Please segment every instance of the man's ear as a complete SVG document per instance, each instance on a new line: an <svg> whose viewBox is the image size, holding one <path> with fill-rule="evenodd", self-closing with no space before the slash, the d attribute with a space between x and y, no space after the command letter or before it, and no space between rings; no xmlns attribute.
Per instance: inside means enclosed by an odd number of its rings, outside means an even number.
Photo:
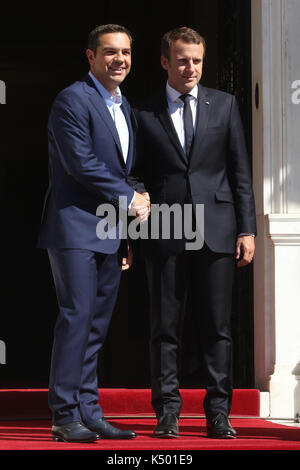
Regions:
<svg viewBox="0 0 300 470"><path fill-rule="evenodd" d="M166 70L168 70L169 66L169 63L168 58L167 58L163 56L161 56L161 63L162 67Z"/></svg>
<svg viewBox="0 0 300 470"><path fill-rule="evenodd" d="M95 57L94 58L94 54L92 50L91 49L87 49L86 52L87 57L90 64L91 65L93 65Z"/></svg>

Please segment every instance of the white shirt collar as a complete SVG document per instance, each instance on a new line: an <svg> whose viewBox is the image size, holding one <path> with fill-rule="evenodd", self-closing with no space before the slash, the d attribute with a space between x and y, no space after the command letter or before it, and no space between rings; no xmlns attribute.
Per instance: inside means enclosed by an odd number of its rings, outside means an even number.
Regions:
<svg viewBox="0 0 300 470"><path fill-rule="evenodd" d="M175 102L179 100L179 96L183 95L168 84L170 83L167 82L166 87L166 92L168 100L172 102ZM198 85L196 85L189 93L191 96L197 100L198 96Z"/></svg>
<svg viewBox="0 0 300 470"><path fill-rule="evenodd" d="M96 87L105 101L108 106L117 105L121 105L122 103L122 96L121 91L119 87L116 88L115 93L113 96L101 83L93 74L90 70L89 74L93 81Z"/></svg>

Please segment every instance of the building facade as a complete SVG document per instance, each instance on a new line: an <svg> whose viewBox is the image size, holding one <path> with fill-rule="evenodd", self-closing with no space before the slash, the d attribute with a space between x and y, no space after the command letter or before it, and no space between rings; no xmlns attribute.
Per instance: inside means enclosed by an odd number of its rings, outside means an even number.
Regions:
<svg viewBox="0 0 300 470"><path fill-rule="evenodd" d="M254 330L255 352L255 384L258 389L268 392L268 410L271 417L291 418L300 414L300 228L300 132L300 107L298 93L300 74L299 52L300 48L300 2L296 0L252 0L252 82L253 102L252 106L253 126L253 180L256 199L258 230L254 268Z"/></svg>
<svg viewBox="0 0 300 470"><path fill-rule="evenodd" d="M159 64L159 43L162 33L183 23L198 29L208 40L209 45L204 74L207 86L227 86L232 64L227 69L228 57L240 64L228 91L239 92L243 108L252 111L246 118L251 149L257 214L258 233L250 289L247 277L243 292L247 291L246 301L237 308L236 321L242 309L248 325L238 323L235 333L240 343L238 369L254 368L240 384L248 383L262 392L262 414L277 418L295 418L300 412L300 111L300 0L214 0L209 1L187 0L185 10L179 14L171 1L162 2L159 13L153 3L146 10L142 2L138 5L120 3L117 15L115 5L108 2L99 9L100 22L119 22L127 25L136 35L134 71L128 81L128 96L135 98L139 92L147 93L165 78ZM47 180L46 122L51 103L56 93L87 71L84 53L85 36L98 22L88 13L72 11L48 12L52 20L46 25L44 6L30 7L25 3L20 9L18 18L10 7L0 17L1 44L0 75L0 105L1 130L0 149L0 197L2 218L6 221L1 232L2 243L1 266L4 274L0 347L0 359L3 386L43 386L47 383L56 301L47 259L36 252L36 238ZM102 368L106 383L118 384L110 374L112 370L124 386L135 386L136 370L140 371L141 380L148 377L146 342L147 338L146 319L141 317L141 311L146 309L144 285L140 284L141 297L138 305L133 303L135 291L130 289L130 273L123 290L113 326L111 343L119 343L122 354L113 354L108 340ZM247 43L237 54L237 45L244 41L231 26L231 21L240 21L240 31L249 24L251 28L244 36L251 46L251 61L246 60ZM137 266L132 284L140 282L143 273ZM125 342L122 333L131 330L130 341ZM218 58L218 47L221 42L223 49ZM22 274L22 282L18 282L18 269ZM11 34L12 28L19 31L17 35ZM248 62L250 79L244 78L248 73ZM251 95L248 103L248 89Z"/></svg>

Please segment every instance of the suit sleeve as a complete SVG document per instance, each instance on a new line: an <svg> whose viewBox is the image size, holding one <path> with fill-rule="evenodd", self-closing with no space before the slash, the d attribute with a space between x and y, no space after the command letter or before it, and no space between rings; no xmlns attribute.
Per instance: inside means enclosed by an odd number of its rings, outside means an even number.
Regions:
<svg viewBox="0 0 300 470"><path fill-rule="evenodd" d="M54 103L49 120L49 136L56 148L61 162L67 173L88 190L96 194L100 197L117 205L119 196L127 196L128 205L134 194L134 190L128 185L125 179L112 174L108 166L96 156L93 149L93 144L91 135L88 109L84 102L76 95L60 93Z"/></svg>
<svg viewBox="0 0 300 470"><path fill-rule="evenodd" d="M250 233L256 235L256 217L254 196L252 186L251 169L245 142L244 131L237 103L236 98L232 96L232 102L230 120L230 128L228 154L229 179L234 198L237 222L237 233Z"/></svg>
<svg viewBox="0 0 300 470"><path fill-rule="evenodd" d="M135 141L136 143L133 158L133 163L130 174L128 178L128 182L131 187L136 191L142 194L146 192L146 189L144 183L144 161L143 154L144 156L143 145L143 140L141 134L139 130L138 119L138 111L132 111L132 119L135 137Z"/></svg>

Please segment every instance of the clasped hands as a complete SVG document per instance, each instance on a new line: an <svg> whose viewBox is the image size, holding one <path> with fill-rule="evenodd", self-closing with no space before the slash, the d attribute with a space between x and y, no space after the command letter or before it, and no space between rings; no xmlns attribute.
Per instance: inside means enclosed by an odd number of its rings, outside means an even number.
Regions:
<svg viewBox="0 0 300 470"><path fill-rule="evenodd" d="M146 192L142 194L136 192L129 211L129 215L131 215L139 218L140 223L145 223L149 216L151 208L150 201L150 195ZM133 260L133 256L132 249L128 243L128 254L127 258L122 258L122 271L126 271L131 267Z"/></svg>
<svg viewBox="0 0 300 470"><path fill-rule="evenodd" d="M129 211L129 215L132 215L139 218L140 222L141 223L145 223L147 220L149 216L151 208L150 201L150 197L148 193L148 192L141 194L135 191L135 195L131 205L131 207Z"/></svg>

